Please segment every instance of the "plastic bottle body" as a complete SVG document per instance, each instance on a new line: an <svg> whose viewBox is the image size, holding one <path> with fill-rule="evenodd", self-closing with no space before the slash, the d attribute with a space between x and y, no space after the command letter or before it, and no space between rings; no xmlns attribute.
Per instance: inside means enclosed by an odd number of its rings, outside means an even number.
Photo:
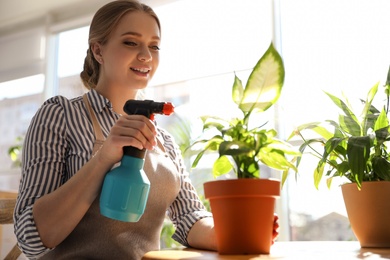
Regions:
<svg viewBox="0 0 390 260"><path fill-rule="evenodd" d="M136 222L140 219L144 212L149 194L150 182L143 169L144 163L144 159L134 157L126 155L121 159L121 165L107 173L104 180L100 200L100 210L101 214L109 218L126 222Z"/></svg>

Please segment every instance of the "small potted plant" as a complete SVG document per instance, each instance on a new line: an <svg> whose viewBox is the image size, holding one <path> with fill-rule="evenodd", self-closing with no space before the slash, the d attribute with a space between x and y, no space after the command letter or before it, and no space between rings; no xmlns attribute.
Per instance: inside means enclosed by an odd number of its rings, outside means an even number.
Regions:
<svg viewBox="0 0 390 260"><path fill-rule="evenodd" d="M347 98L341 99L329 93L325 93L341 111L338 120L328 120L321 122L314 122L301 125L291 134L290 138L297 135L304 141L299 150L303 153L308 152L319 160L314 171L314 184L317 189L322 178L326 175L328 187L334 177L343 177L347 182L341 185L342 192L349 219L353 230L362 247L390 247L390 223L388 219L390 212L390 156L388 148L390 139L389 120L388 116L390 100L390 67L383 93L386 101L382 109L378 109L372 104L378 92L379 83L375 84L368 92L366 99L362 100L362 109L361 113L356 113ZM304 137L309 132L319 135L312 138ZM297 167L299 167L300 160L297 160Z"/></svg>
<svg viewBox="0 0 390 260"><path fill-rule="evenodd" d="M219 254L268 254L272 243L271 238L274 216L274 206L276 197L280 196L281 181L276 179L260 179L260 163L283 172L282 182L284 181L290 169L296 170L293 160L300 155L298 149L294 149L289 143L277 138L277 133L275 129L265 129L264 122L256 122L255 127L251 128L250 121L252 115L264 112L273 106L279 98L281 94L285 73L282 59L272 43L252 70L244 88L241 80L235 75L232 93L232 100L236 105L242 116L226 119L214 116L203 116L203 133L211 130L218 132L210 138L199 137L190 147L202 146L192 165L193 169L206 152L217 152L219 156L214 163L213 168L214 177L234 171L237 177L236 179L221 180L214 180L204 183L205 198L209 199L214 219Z"/></svg>

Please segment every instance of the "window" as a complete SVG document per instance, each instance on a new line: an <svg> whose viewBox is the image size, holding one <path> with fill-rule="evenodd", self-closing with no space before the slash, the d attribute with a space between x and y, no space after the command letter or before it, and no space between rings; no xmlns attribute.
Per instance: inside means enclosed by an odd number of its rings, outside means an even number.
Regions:
<svg viewBox="0 0 390 260"><path fill-rule="evenodd" d="M13 163L10 158L7 152L8 148L18 143L17 138L23 137L26 132L31 119L42 102L42 95L44 83L44 74L40 74L31 76L15 80L7 81L0 84L0 137L0 174L11 174L18 169L13 167ZM13 180L12 188L16 189L18 184L18 178L9 177ZM14 173L13 176L18 177Z"/></svg>
<svg viewBox="0 0 390 260"><path fill-rule="evenodd" d="M246 70L253 67L258 59L267 48L272 38L272 8L271 1L233 0L226 1L222 0L182 0L154 8L161 21L162 27L162 37L160 66L154 78L154 85L159 85L169 82L176 82L196 78L204 77L237 71Z"/></svg>
<svg viewBox="0 0 390 260"><path fill-rule="evenodd" d="M0 100L4 99L15 98L19 97L24 96L32 95L40 93L43 91L44 81L44 74L39 74L37 75L31 76L14 80L4 82L0 84Z"/></svg>
<svg viewBox="0 0 390 260"><path fill-rule="evenodd" d="M326 108L332 102L324 95L323 90L339 95L342 91L351 97L351 101L365 96L368 89L378 81L384 82L389 65L390 51L388 46L390 31L388 27L390 17L385 13L390 7L388 1L356 1L344 0L320 1L300 0L293 1L275 0L279 5L281 45L281 52L285 63L286 75L285 85L275 116L280 136L286 139L296 126L302 123L326 118L333 115L337 118L337 111ZM252 67L272 38L272 1L206 1L180 1L155 9L162 20L163 41L161 55L161 66L154 79L155 88L148 89L163 98L170 98L177 93L188 98L179 109L181 114L191 118L203 113L226 113L227 104L218 100L227 100L230 94L233 71L245 70ZM298 181L290 177L281 197L280 212L288 218L281 225L290 225L290 229L282 231L281 240L347 240L354 239L346 219L346 214L340 189L336 180L330 190L323 184L319 190L315 190L312 177L313 162L306 158L302 163ZM193 173L196 177L194 182L199 190L207 175L204 168L201 173Z"/></svg>
<svg viewBox="0 0 390 260"><path fill-rule="evenodd" d="M387 14L390 9L390 2L383 0L370 1L362 0L355 1L345 0L319 0L315 1L307 0L281 0L281 23L282 49L286 72L286 77L282 102L278 116L279 122L283 127L286 137L291 133L295 126L305 123L322 119L337 118L338 112L332 102L322 91L327 91L339 97L344 92L352 102L365 97L369 89L380 80L384 85L390 63L390 49L388 43L390 39L390 30L389 26L390 18ZM295 240L347 240L353 238L345 218L346 214L343 200L340 189L337 183L333 183L332 190L328 190L324 183L319 190L315 190L312 177L315 166L309 157L304 157L297 183L291 177L285 195L288 200L291 224L291 238ZM311 237L307 237L308 232Z"/></svg>
<svg viewBox="0 0 390 260"><path fill-rule="evenodd" d="M88 38L89 26L88 26L59 33L58 50L58 69L57 73L59 90L58 89L58 94L69 98L81 95L86 90L83 85L79 77L80 73L83 69L84 61L88 47Z"/></svg>
<svg viewBox="0 0 390 260"><path fill-rule="evenodd" d="M272 1L234 0L227 1L221 0L184 0L154 8L161 21L162 27L162 41L160 53L160 66L155 75L151 85L147 90L147 95L156 99L173 101L176 107L175 115L168 118L162 118L159 122L171 131L177 132L177 124L181 125L181 120L187 121L188 133L181 132L176 134L188 134L187 138L181 137L175 137L188 143L190 138L195 138L201 129L199 123L199 116L211 113L226 117L234 106L231 101L231 93L235 72L244 82L251 70L268 47L272 39ZM191 177L196 187L202 194L203 188L202 183L211 178L210 164L205 157L196 169L192 170ZM184 154L187 167L190 171L190 155Z"/></svg>
<svg viewBox="0 0 390 260"><path fill-rule="evenodd" d="M63 78L69 76L78 75L82 71L85 57L87 52L88 46L88 40L89 26L85 26L77 29L66 31L59 33L58 60L58 70L57 74L59 78Z"/></svg>

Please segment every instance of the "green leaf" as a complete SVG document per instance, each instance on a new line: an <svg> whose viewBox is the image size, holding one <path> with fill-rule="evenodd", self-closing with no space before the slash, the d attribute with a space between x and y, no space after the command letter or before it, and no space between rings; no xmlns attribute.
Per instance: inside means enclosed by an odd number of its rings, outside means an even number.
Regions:
<svg viewBox="0 0 390 260"><path fill-rule="evenodd" d="M375 131L375 135L377 140L377 145L379 146L383 145L384 142L387 141L390 134L389 131L389 127L385 127L380 129L379 129Z"/></svg>
<svg viewBox="0 0 390 260"><path fill-rule="evenodd" d="M266 110L274 104L279 98L283 86L285 73L282 58L271 43L268 49L260 59L252 71L248 79L239 108L245 112L250 112L255 109L262 111Z"/></svg>
<svg viewBox="0 0 390 260"><path fill-rule="evenodd" d="M289 169L287 169L282 172L281 185L283 188L285 181L286 181L289 174ZM293 164L298 160L296 159L302 158L297 156L295 157L293 157L290 163ZM295 177L297 180L298 173L297 169L298 168L294 167L295 171Z"/></svg>
<svg viewBox="0 0 390 260"><path fill-rule="evenodd" d="M248 168L245 169L242 176L245 178L259 178L259 163L258 165L257 161L252 161L252 163L250 163Z"/></svg>
<svg viewBox="0 0 390 260"><path fill-rule="evenodd" d="M348 161L344 160L345 161L341 161L341 163L337 164L337 176L342 176L346 174L346 173L350 171L350 169Z"/></svg>
<svg viewBox="0 0 390 260"><path fill-rule="evenodd" d="M219 117L211 116L204 116L200 118L203 120L203 130L214 128L215 128L219 131L221 131L225 128L229 126L229 122L226 121L226 120Z"/></svg>
<svg viewBox="0 0 390 260"><path fill-rule="evenodd" d="M219 154L222 155L236 155L247 154L254 151L253 150L253 149L249 147L246 143L239 141L225 141L219 144Z"/></svg>
<svg viewBox="0 0 390 260"><path fill-rule="evenodd" d="M322 157L322 161L326 162L328 158L328 156L332 153L338 148L341 146L342 146L343 142L345 142L345 139L343 138L334 137L330 139L325 143L325 147L324 152Z"/></svg>
<svg viewBox="0 0 390 260"><path fill-rule="evenodd" d="M350 134L351 135L356 136L360 136L362 132L360 125L353 117L349 116L339 115L339 119L340 127L343 131Z"/></svg>
<svg viewBox="0 0 390 260"><path fill-rule="evenodd" d="M326 140L330 139L333 135L325 126L322 125L325 123L319 122L311 122L309 123L303 124L297 127L295 131L292 133L291 134L287 140L290 140L293 136L300 135L300 131L301 132L305 130L310 130L315 132L321 136Z"/></svg>
<svg viewBox="0 0 390 260"><path fill-rule="evenodd" d="M286 154L300 156L301 154L300 152L296 150L296 148L289 143L278 139L273 139L272 143L271 143L267 145L267 149L269 149L276 150L280 152L283 151L284 154Z"/></svg>
<svg viewBox="0 0 390 260"><path fill-rule="evenodd" d="M234 82L232 90L232 98L234 102L238 105L240 105L241 100L242 100L244 89L241 81L235 74Z"/></svg>
<svg viewBox="0 0 390 260"><path fill-rule="evenodd" d="M227 173L231 171L233 168L234 167L230 161L227 157L228 156L220 156L214 163L212 171L214 177L217 177Z"/></svg>
<svg viewBox="0 0 390 260"><path fill-rule="evenodd" d="M263 162L266 165L274 169L283 171L287 170L291 168L295 171L297 171L297 170L295 166L292 162L288 161L284 154L277 150L275 150L269 147L265 147L260 150L258 157L262 163Z"/></svg>
<svg viewBox="0 0 390 260"><path fill-rule="evenodd" d="M352 135L356 135L359 136L361 132L359 121L358 119L351 109L344 101L337 97L327 92L325 92L338 107L343 111L345 115L340 115L339 119L339 123L342 129L343 129Z"/></svg>
<svg viewBox="0 0 390 260"><path fill-rule="evenodd" d="M331 187L331 185L333 178L327 178L326 180L327 188L330 189Z"/></svg>
<svg viewBox="0 0 390 260"><path fill-rule="evenodd" d="M372 160L372 164L373 170L376 175L383 180L390 181L390 162L386 159L382 157L375 156Z"/></svg>
<svg viewBox="0 0 390 260"><path fill-rule="evenodd" d="M366 170L367 163L370 153L370 141L371 143L370 137L366 136L361 137L350 137L348 140L347 150L348 160L349 166L353 175L354 175L357 182L359 186L363 180L364 174Z"/></svg>
<svg viewBox="0 0 390 260"><path fill-rule="evenodd" d="M199 152L191 166L193 168L195 168L206 151L216 151L218 148L220 144L220 143L224 141L222 137L217 135L212 138L208 140L207 139L203 140L199 140L194 143L191 145L192 147L198 144L204 144L203 149L203 150Z"/></svg>
<svg viewBox="0 0 390 260"><path fill-rule="evenodd" d="M387 75L386 86L390 86L390 65L389 67L388 74Z"/></svg>
<svg viewBox="0 0 390 260"><path fill-rule="evenodd" d="M361 135L367 135L368 128L367 127L369 118L368 116L370 112L372 106L371 105L374 98L377 92L379 84L379 82L373 86L369 91L366 98L365 105L362 112L362 115L361 115L363 119L362 125L365 126Z"/></svg>
<svg viewBox="0 0 390 260"><path fill-rule="evenodd" d="M387 128L389 127L389 121L387 117L386 111L383 108L377 119L375 122L374 127L374 131L376 131L380 129Z"/></svg>
<svg viewBox="0 0 390 260"><path fill-rule="evenodd" d="M318 190L319 188L319 184L322 178L324 169L325 167L325 163L324 163L321 161L320 161L314 171L313 178L314 176L314 184L316 189Z"/></svg>

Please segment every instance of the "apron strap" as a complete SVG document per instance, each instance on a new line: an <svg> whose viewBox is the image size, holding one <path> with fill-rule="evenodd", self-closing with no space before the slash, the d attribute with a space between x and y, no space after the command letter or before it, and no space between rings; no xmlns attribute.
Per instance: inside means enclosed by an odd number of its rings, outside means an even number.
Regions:
<svg viewBox="0 0 390 260"><path fill-rule="evenodd" d="M101 146L103 143L105 139L101 129L100 125L97 120L96 116L91 106L86 94L83 95L83 100L86 106L93 125L94 132L96 140L94 145L94 149L93 154L94 155Z"/></svg>

